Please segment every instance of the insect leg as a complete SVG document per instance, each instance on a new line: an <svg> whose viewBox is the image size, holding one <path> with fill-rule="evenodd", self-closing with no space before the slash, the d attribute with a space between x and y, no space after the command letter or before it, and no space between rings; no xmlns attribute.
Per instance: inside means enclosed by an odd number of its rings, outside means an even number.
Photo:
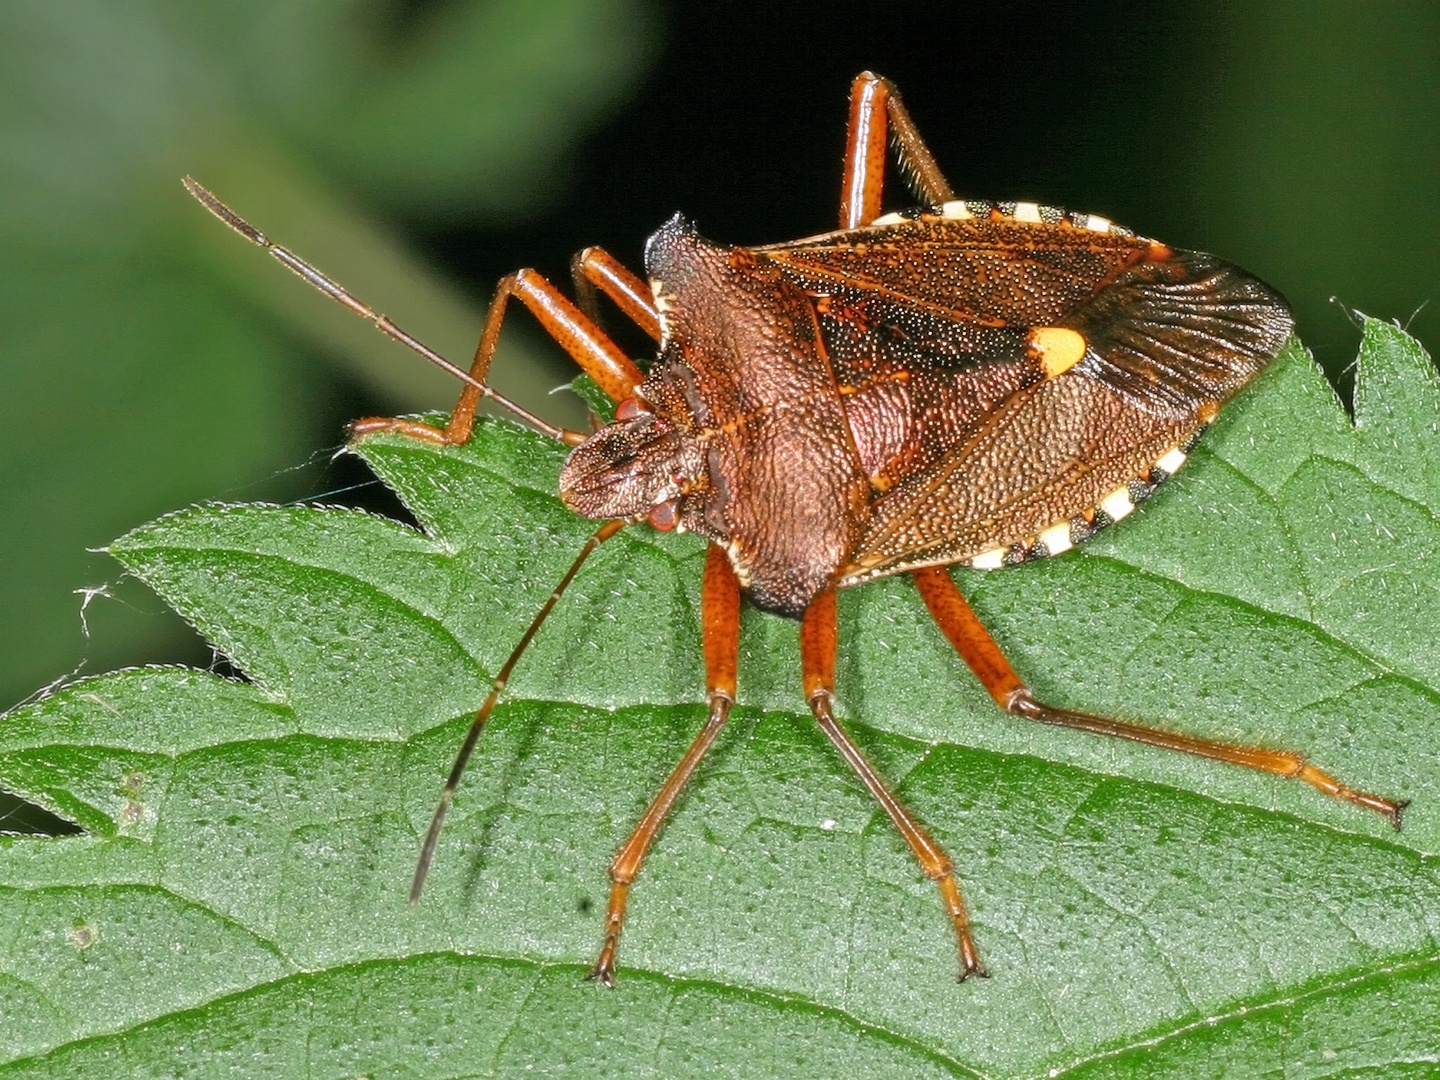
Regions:
<svg viewBox="0 0 1440 1080"><path fill-rule="evenodd" d="M919 861L924 873L938 885L944 905L953 922L958 942L960 965L959 979L988 974L981 962L970 930L968 913L959 889L951 859L901 804L858 747L836 722L831 709L837 641L835 593L831 590L819 595L806 611L801 628L802 675L807 700L820 727L888 815Z"/></svg>
<svg viewBox="0 0 1440 1080"><path fill-rule="evenodd" d="M902 173L921 197L933 204L952 200L953 193L904 106L897 89L889 80L868 71L857 76L852 85L840 207L840 229L854 229L872 221L881 214L887 141L893 139Z"/></svg>
<svg viewBox="0 0 1440 1080"><path fill-rule="evenodd" d="M354 438L379 432L397 432L442 445L460 445L469 440L480 397L493 395L485 383L509 299L515 296L533 313L543 327L608 394L617 401L630 396L643 377L632 361L577 307L536 271L524 268L502 279L493 298L465 387L444 430L403 418L367 418L356 421L350 429ZM583 432L564 431L545 425L540 427L569 445L576 445L587 437Z"/></svg>
<svg viewBox="0 0 1440 1080"><path fill-rule="evenodd" d="M552 591L492 681L491 689L477 713L452 766L427 832L412 880L409 901L411 905L418 903L431 865L443 824L469 759L494 707L516 664L553 608L592 552L624 527L625 521L613 520L605 523L588 540L562 579Z"/></svg>
<svg viewBox="0 0 1440 1080"><path fill-rule="evenodd" d="M1384 814L1398 830L1405 804L1348 787L1306 761L1302 755L1292 752L1220 742L1044 705L1037 700L1013 670L944 567L931 567L910 572L936 623L999 705L1007 712L1044 723L1115 736L1303 780L1324 793Z"/></svg>
<svg viewBox="0 0 1440 1080"><path fill-rule="evenodd" d="M678 798L727 719L734 700L738 659L739 585L724 549L712 543L708 549L702 591L702 620L709 714L705 725L643 815L638 825L614 858L609 870L612 886L607 910L603 948L588 977L613 986L616 954L625 916L628 891L648 850Z"/></svg>
<svg viewBox="0 0 1440 1080"><path fill-rule="evenodd" d="M649 286L606 251L597 247L589 247L580 252L571 260L571 271L580 308L595 322L599 323L597 287L613 300L618 307L648 335L657 342L661 336L659 315Z"/></svg>

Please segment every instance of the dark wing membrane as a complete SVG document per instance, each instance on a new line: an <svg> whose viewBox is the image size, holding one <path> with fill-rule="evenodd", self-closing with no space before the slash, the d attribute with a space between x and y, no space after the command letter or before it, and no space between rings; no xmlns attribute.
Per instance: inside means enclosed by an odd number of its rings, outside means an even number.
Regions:
<svg viewBox="0 0 1440 1080"><path fill-rule="evenodd" d="M1139 407L1162 417L1190 417L1205 403L1223 403L1251 379L1278 353L1294 327L1284 299L1269 286L1233 265L1206 254L1176 251L1169 259L1142 262L1127 268L1060 323L1084 335L1089 349L1075 370L1120 392Z"/></svg>

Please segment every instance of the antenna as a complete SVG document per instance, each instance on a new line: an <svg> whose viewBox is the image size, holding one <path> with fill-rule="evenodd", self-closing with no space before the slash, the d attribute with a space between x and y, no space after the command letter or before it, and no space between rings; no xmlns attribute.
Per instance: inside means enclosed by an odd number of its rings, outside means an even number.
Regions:
<svg viewBox="0 0 1440 1080"><path fill-rule="evenodd" d="M377 312L328 276L286 248L275 243L191 177L187 176L182 181L188 192L217 218L247 240L263 248L278 261L318 290L376 326L379 331L415 352L430 362L478 391L483 396L548 436L569 443L566 430L552 425L497 392L405 331L384 315Z"/></svg>
<svg viewBox="0 0 1440 1080"><path fill-rule="evenodd" d="M513 668L553 608L590 554L627 524L622 520L611 520L601 526L586 543L566 573L548 597L492 682L491 690L479 709L453 764L425 838L412 881L409 897L412 906L418 903L431 865L444 821L473 750L501 693L507 684Z"/></svg>

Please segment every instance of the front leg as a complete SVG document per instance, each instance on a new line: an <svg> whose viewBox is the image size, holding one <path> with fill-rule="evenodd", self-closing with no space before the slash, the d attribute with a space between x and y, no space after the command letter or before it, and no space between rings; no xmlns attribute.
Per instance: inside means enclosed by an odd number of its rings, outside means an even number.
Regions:
<svg viewBox="0 0 1440 1080"><path fill-rule="evenodd" d="M837 633L835 592L831 590L821 593L806 610L801 627L802 674L805 696L820 727L890 818L918 860L925 875L936 883L956 934L960 964L959 979L987 975L971 933L968 912L961 895L951 859L892 792L865 756L833 717L832 708Z"/></svg>
<svg viewBox="0 0 1440 1080"><path fill-rule="evenodd" d="M735 698L738 654L740 594L738 582L725 551L713 542L708 549L702 589L702 632L709 712L707 721L676 768L653 799L635 829L613 859L609 871L612 884L607 910L602 950L587 977L609 986L614 984L616 956L625 918L629 889L664 821L725 723Z"/></svg>
<svg viewBox="0 0 1440 1080"><path fill-rule="evenodd" d="M634 364L588 316L535 270L523 269L500 280L469 373L469 379L444 429L406 418L363 418L350 426L354 438L381 432L395 432L440 445L462 445L470 438L480 398L494 395L485 384L510 297L516 297L533 313L543 327L613 400L620 401L631 396L643 377ZM535 427L569 445L577 445L588 436L584 433L555 428L529 413L510 406Z"/></svg>
<svg viewBox="0 0 1440 1080"><path fill-rule="evenodd" d="M459 379L466 387L447 427L442 429L410 420L386 418L363 419L351 427L354 436L384 431L396 431L437 444L452 445L467 442L472 429L475 409L483 396L550 436L572 445L584 440L584 434L555 427L491 389L485 382L509 295L517 295L537 316L545 327L616 400L623 400L643 378L633 364L593 323L534 271L522 270L502 280L487 317L486 326L469 372L462 370L343 287L337 281L285 247L273 241L192 178L185 177L184 186L206 209L244 238L262 248L313 287L371 323L383 333Z"/></svg>

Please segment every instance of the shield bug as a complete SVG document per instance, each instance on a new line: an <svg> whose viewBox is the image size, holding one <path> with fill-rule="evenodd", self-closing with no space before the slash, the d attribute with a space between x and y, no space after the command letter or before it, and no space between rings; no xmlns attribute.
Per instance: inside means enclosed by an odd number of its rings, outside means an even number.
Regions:
<svg viewBox="0 0 1440 1080"><path fill-rule="evenodd" d="M592 551L628 524L695 531L710 540L701 590L708 719L609 867L612 887L594 978L612 983L629 887L663 821L726 721L736 695L740 598L800 623L802 691L821 729L875 797L937 886L957 937L961 976L985 975L951 860L903 806L833 716L837 590L889 575L910 574L934 620L1003 710L1028 719L1126 738L1303 780L1330 795L1385 814L1398 828L1404 804L1347 787L1291 752L1228 744L1048 706L1035 699L961 595L946 566L998 569L1061 553L1122 518L1180 465L1220 407L1274 358L1293 330L1285 300L1257 278L1212 256L1169 248L1091 215L1031 203L956 200L890 82L867 71L852 86L838 232L749 249L711 244L678 214L648 239L647 284L598 247L581 251L572 264L579 306L531 269L501 280L470 370L458 369L241 219L192 180L186 186L216 215L313 284L467 384L445 428L401 418L360 419L352 436L391 431L444 446L466 442L483 396L573 448L560 474L560 497L575 512L602 521L503 664L458 753L423 845L410 893L418 901L455 788L490 713L523 651ZM616 404L614 420L590 434L555 428L497 395L485 384L488 367L510 301L517 298ZM659 344L644 373L596 325L601 292ZM925 204L900 213L880 213L888 143Z"/></svg>

